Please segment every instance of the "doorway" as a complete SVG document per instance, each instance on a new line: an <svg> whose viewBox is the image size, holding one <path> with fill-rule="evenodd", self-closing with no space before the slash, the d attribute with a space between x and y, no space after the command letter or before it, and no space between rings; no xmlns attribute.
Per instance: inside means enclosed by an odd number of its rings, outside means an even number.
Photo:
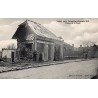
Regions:
<svg viewBox="0 0 98 98"><path fill-rule="evenodd" d="M11 59L13 63L14 61L15 53L13 52L11 52Z"/></svg>

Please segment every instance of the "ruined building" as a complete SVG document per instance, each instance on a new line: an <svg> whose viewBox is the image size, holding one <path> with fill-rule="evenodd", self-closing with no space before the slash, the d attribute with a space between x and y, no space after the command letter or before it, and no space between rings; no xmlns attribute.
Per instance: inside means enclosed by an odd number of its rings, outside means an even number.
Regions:
<svg viewBox="0 0 98 98"><path fill-rule="evenodd" d="M24 22L20 24L12 38L13 39L17 39L17 49L19 58L33 58L35 54L36 60L50 61L49 60L51 61L56 60L63 60L63 48L64 42L63 40L59 38L43 26L40 24L33 21L28 20L24 21Z"/></svg>

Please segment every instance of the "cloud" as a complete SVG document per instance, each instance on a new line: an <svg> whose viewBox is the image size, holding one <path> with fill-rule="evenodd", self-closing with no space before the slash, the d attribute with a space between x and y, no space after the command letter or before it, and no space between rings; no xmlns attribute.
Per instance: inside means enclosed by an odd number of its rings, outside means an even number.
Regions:
<svg viewBox="0 0 98 98"><path fill-rule="evenodd" d="M62 24L55 21L50 22L52 23L46 24L44 24L42 25L51 31L56 35L59 37L60 36L61 36L65 39L69 38L66 36L70 36L71 38L70 32L71 34L71 29L70 31L69 26L66 26Z"/></svg>
<svg viewBox="0 0 98 98"><path fill-rule="evenodd" d="M56 35L59 36L63 36L61 37L65 40L64 41L70 44L75 44L75 46L79 46L83 40L89 40L96 41L98 45L98 21L97 19L95 20L90 19L89 22L85 22L78 24L69 24L59 23L55 21L52 21L52 22L48 24L44 24L45 27L51 31Z"/></svg>
<svg viewBox="0 0 98 98"><path fill-rule="evenodd" d="M15 32L18 26L18 24L19 24L23 21L14 21L16 22L12 22L12 23L8 25L4 25L0 26L0 40L12 39L11 38L12 36Z"/></svg>
<svg viewBox="0 0 98 98"><path fill-rule="evenodd" d="M10 45L14 44L16 48L17 46L17 41L13 39L9 39L11 40L4 40L0 41L0 50L1 52L2 48L7 48L8 45Z"/></svg>

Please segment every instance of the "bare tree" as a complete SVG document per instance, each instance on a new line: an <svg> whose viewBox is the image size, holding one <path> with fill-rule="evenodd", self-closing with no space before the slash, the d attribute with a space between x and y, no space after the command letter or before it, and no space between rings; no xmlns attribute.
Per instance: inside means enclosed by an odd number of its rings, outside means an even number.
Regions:
<svg viewBox="0 0 98 98"><path fill-rule="evenodd" d="M97 43L95 41L85 40L86 41L82 41L82 43L83 47L89 47L95 45Z"/></svg>
<svg viewBox="0 0 98 98"><path fill-rule="evenodd" d="M16 48L15 44L10 44L12 45L8 45L7 48L8 49L16 49Z"/></svg>

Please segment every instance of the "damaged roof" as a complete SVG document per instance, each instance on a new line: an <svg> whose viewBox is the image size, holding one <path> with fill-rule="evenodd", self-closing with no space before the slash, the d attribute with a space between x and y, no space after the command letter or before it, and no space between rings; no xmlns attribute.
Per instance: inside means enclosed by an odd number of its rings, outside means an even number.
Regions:
<svg viewBox="0 0 98 98"><path fill-rule="evenodd" d="M13 39L26 40L33 40L34 39L34 35L35 35L47 38L55 39L61 41L61 39L59 38L54 34L50 31L40 24L36 22L30 20L26 20L26 21L20 24L12 38Z"/></svg>

